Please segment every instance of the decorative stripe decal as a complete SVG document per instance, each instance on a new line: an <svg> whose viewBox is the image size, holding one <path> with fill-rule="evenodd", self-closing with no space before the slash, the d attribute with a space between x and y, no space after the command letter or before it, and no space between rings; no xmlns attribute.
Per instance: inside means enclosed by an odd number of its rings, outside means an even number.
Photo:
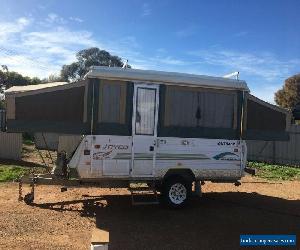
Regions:
<svg viewBox="0 0 300 250"><path fill-rule="evenodd" d="M222 153L221 153L213 157L216 160L241 160L238 158L240 158L237 154L230 152L224 152Z"/></svg>
<svg viewBox="0 0 300 250"><path fill-rule="evenodd" d="M156 156L156 159L159 160L198 160L211 159L205 155L201 154L159 154L159 152ZM153 154L145 153L136 153L134 156L136 160L150 160L153 158ZM114 156L114 159L131 159L131 154L125 153L120 153L122 154L117 154L115 158Z"/></svg>
<svg viewBox="0 0 300 250"><path fill-rule="evenodd" d="M158 153L156 156L156 160L214 160L235 161L240 161L240 157L238 155L231 152L225 152L218 154L211 158L206 155L202 154L176 154L162 153ZM153 154L149 153L135 153L134 156L135 160L152 160L153 158ZM132 155L130 154L132 153L119 153L112 159L121 160L131 160Z"/></svg>

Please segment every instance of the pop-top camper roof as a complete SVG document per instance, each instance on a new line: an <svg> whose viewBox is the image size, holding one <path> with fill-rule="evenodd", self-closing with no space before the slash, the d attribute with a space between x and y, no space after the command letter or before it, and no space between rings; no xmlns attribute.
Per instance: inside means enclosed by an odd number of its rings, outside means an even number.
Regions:
<svg viewBox="0 0 300 250"><path fill-rule="evenodd" d="M286 111L265 103L251 96L247 93L243 96L242 91L249 92L246 82L225 78L179 73L111 67L105 67L93 66L86 75L84 80L69 84L64 82L11 88L6 91L6 119L8 132L48 132L68 134L84 134L119 135L132 136L132 119L134 96L134 83L155 83L160 84L159 93L159 105L158 136L169 136L187 138L239 139L241 134L241 111L244 105L244 117L245 117L243 138L250 139L264 139L271 140L284 138L288 127L289 115Z"/></svg>
<svg viewBox="0 0 300 250"><path fill-rule="evenodd" d="M54 87L60 86L68 84L68 82L50 82L52 83L47 83L31 85L19 86L14 86L10 88L5 91L5 95L8 95L20 93L31 91L43 90L50 89Z"/></svg>
<svg viewBox="0 0 300 250"><path fill-rule="evenodd" d="M219 77L208 76L173 72L169 72L149 70L145 70L113 67L97 66L91 66L90 71L86 74L85 78L97 78L110 80L133 81L152 82L173 85L201 87L224 89L230 89L243 90L249 92L249 89L245 81L241 80L236 80ZM65 88L69 88L69 82L54 82L52 83L47 83L34 85L18 86L14 86L6 90L5 93L7 95L16 94L20 94L26 92L36 92L40 90L47 91L59 86L65 86ZM65 89L63 87L59 89Z"/></svg>
<svg viewBox="0 0 300 250"><path fill-rule="evenodd" d="M216 77L183 73L171 72L149 70L145 70L125 68L112 67L98 66L92 66L88 72L85 77L88 78L100 78L113 80L132 81L137 81L161 83L173 85L204 87L226 89L237 89L246 91L250 91L245 81L240 80L236 80L220 77Z"/></svg>

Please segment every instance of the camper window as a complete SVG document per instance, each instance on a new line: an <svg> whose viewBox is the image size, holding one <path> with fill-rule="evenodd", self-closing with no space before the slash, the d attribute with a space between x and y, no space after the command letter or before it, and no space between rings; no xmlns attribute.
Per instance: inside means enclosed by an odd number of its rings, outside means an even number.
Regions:
<svg viewBox="0 0 300 250"><path fill-rule="evenodd" d="M125 123L126 97L126 83L115 81L104 80L106 81L101 81L99 91L100 91L99 96L99 107L98 122L103 123L116 123L123 124Z"/></svg>
<svg viewBox="0 0 300 250"><path fill-rule="evenodd" d="M234 128L236 123L235 121L236 107L235 103L236 101L236 94L229 91L213 90L209 90L201 88L192 88L173 86L167 86L166 96L165 117L165 126L192 127L224 128Z"/></svg>

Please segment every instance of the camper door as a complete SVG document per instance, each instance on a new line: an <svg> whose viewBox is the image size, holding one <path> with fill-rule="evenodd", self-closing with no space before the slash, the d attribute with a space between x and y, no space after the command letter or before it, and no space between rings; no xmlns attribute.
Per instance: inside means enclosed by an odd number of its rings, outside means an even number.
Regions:
<svg viewBox="0 0 300 250"><path fill-rule="evenodd" d="M135 84L134 89L133 115L132 126L133 143L132 154L132 170L131 174L134 178L134 176L145 177L154 175L155 166L156 148L157 126L158 115L159 99L159 85L151 84Z"/></svg>

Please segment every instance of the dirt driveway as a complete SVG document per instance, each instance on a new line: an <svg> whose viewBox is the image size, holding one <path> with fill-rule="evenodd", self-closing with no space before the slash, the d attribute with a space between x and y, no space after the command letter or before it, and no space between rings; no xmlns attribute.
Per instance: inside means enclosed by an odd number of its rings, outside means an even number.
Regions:
<svg viewBox="0 0 300 250"><path fill-rule="evenodd" d="M113 189L85 188L70 190L65 193L60 193L59 187L38 186L35 204L31 207L17 201L17 185L12 183L0 184L0 249L89 249L91 230L95 225L110 232L110 244L109 249L215 249L239 249L239 234L297 234L299 250L300 230L300 182L268 182L250 177L243 178L242 186L236 187L231 184L220 184L206 183L203 187L204 195L200 200L194 199L189 207L182 210L168 210L157 205L139 206L132 207L129 194L125 189ZM271 249L267 247L263 249Z"/></svg>

